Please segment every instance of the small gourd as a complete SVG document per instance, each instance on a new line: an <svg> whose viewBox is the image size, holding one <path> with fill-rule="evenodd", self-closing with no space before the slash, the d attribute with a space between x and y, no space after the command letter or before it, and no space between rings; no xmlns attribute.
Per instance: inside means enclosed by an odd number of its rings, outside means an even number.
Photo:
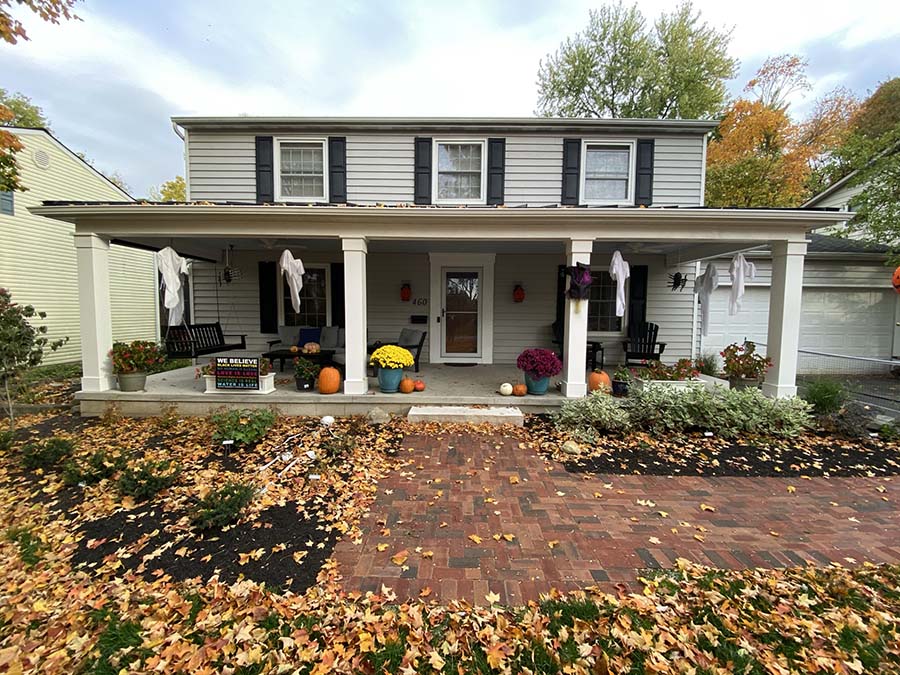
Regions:
<svg viewBox="0 0 900 675"><path fill-rule="evenodd" d="M425 390L426 386L423 380L415 380L414 384L414 388L416 392L420 392Z"/></svg>
<svg viewBox="0 0 900 675"><path fill-rule="evenodd" d="M324 367L320 372L318 380L318 386L320 394L333 394L339 391L341 383L341 378L340 371L333 367Z"/></svg>
<svg viewBox="0 0 900 675"><path fill-rule="evenodd" d="M513 386L512 393L516 396L525 396L527 392L527 386L523 383L518 383Z"/></svg>
<svg viewBox="0 0 900 675"><path fill-rule="evenodd" d="M502 383L500 387L499 391L502 396L508 396L512 395L513 391L513 387L511 383Z"/></svg>
<svg viewBox="0 0 900 675"><path fill-rule="evenodd" d="M400 392L406 394L412 393L414 391L415 387L414 381L411 378L405 377L400 380L399 387Z"/></svg>

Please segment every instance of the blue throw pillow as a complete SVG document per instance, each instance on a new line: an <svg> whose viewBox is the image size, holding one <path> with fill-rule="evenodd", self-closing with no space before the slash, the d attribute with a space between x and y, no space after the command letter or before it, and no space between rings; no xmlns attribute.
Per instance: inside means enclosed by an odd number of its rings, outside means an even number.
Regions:
<svg viewBox="0 0 900 675"><path fill-rule="evenodd" d="M298 340L297 344L301 347L307 343L311 342L320 343L321 328L316 327L314 328L310 328L301 328L298 335Z"/></svg>

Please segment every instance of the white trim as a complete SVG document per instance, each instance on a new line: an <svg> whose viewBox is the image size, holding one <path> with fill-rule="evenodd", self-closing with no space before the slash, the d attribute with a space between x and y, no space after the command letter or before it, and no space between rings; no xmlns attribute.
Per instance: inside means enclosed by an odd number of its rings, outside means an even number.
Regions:
<svg viewBox="0 0 900 675"><path fill-rule="evenodd" d="M596 138L594 139L582 139L579 184L580 203L587 205L634 205L636 170L636 139L608 138ZM629 147L629 162L628 191L624 200L589 200L585 198L585 189L587 154L588 146L618 146Z"/></svg>
<svg viewBox="0 0 900 675"><path fill-rule="evenodd" d="M486 204L487 174L487 138L463 138L455 137L453 138L434 138L432 145L432 195L434 204ZM438 176L439 172L438 161L438 148L439 144L467 144L472 145L477 144L481 145L481 176L480 199L438 199Z"/></svg>
<svg viewBox="0 0 900 675"><path fill-rule="evenodd" d="M588 336L597 339L620 339L627 336L628 317L630 306L630 278L625 281L625 314L621 317L621 329L618 331L594 331L588 330ZM593 277L594 272L604 272L609 274L609 262L604 265L598 264L591 264L590 267ZM588 325L590 322L589 314L590 306L590 299L588 299L586 308L588 315ZM613 281L613 288L618 283Z"/></svg>
<svg viewBox="0 0 900 675"><path fill-rule="evenodd" d="M702 341L702 332L699 325L700 316L699 315L699 295L693 292L692 309L691 348L691 359L695 361L698 357L698 346L702 353L702 345L697 343ZM695 281L701 274L701 264L699 260L694 262L694 275Z"/></svg>
<svg viewBox="0 0 900 675"><path fill-rule="evenodd" d="M275 201L279 202L307 204L312 203L329 203L329 189L328 176L329 172L328 139L323 137L284 136L273 138L273 168ZM323 161L323 194L319 197L287 197L281 194L281 143L318 143L322 145Z"/></svg>
<svg viewBox="0 0 900 675"><path fill-rule="evenodd" d="M431 310L429 322L430 337L429 341L430 363L466 363L489 364L493 363L494 330L494 271L496 255L492 253L483 254L467 253L429 253ZM480 307L480 342L478 355L461 355L457 357L442 356L443 338L441 316L441 310L444 304L443 283L443 273L446 268L455 269L480 269L482 289Z"/></svg>
<svg viewBox="0 0 900 675"><path fill-rule="evenodd" d="M707 154L709 134L703 136L701 173L700 188L700 195L699 206L704 206L705 202L705 187L707 167ZM655 172L655 159L654 161L654 174Z"/></svg>
<svg viewBox="0 0 900 675"><path fill-rule="evenodd" d="M185 178L185 197L186 201L191 201L190 159L189 131L185 128L183 141L184 145L184 154L183 154L185 166L185 170L184 174Z"/></svg>
<svg viewBox="0 0 900 675"><path fill-rule="evenodd" d="M326 326L333 326L332 320L331 279L331 265L328 263L320 263L314 262L304 265L305 271L320 269L324 269L325 273L326 315ZM277 290L278 326L285 326L284 297L284 275L282 271L276 267L278 275Z"/></svg>

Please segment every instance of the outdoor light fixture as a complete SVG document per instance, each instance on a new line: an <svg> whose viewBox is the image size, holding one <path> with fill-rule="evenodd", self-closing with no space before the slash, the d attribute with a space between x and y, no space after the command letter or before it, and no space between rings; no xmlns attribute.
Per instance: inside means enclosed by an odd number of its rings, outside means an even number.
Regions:
<svg viewBox="0 0 900 675"><path fill-rule="evenodd" d="M514 302L519 303L523 302L525 299L525 290L521 284L515 284L513 291L513 298Z"/></svg>
<svg viewBox="0 0 900 675"><path fill-rule="evenodd" d="M406 302L410 302L412 293L411 290L411 286L409 282L404 282L401 287L400 292L401 301Z"/></svg>

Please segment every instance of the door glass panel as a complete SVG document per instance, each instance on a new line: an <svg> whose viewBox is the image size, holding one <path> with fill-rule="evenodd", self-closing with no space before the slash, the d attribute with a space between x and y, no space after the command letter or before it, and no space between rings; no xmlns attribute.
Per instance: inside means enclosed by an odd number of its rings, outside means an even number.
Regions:
<svg viewBox="0 0 900 675"><path fill-rule="evenodd" d="M444 321L445 353L450 354L478 354L478 324L480 280L478 271L454 271L445 273L445 314Z"/></svg>

